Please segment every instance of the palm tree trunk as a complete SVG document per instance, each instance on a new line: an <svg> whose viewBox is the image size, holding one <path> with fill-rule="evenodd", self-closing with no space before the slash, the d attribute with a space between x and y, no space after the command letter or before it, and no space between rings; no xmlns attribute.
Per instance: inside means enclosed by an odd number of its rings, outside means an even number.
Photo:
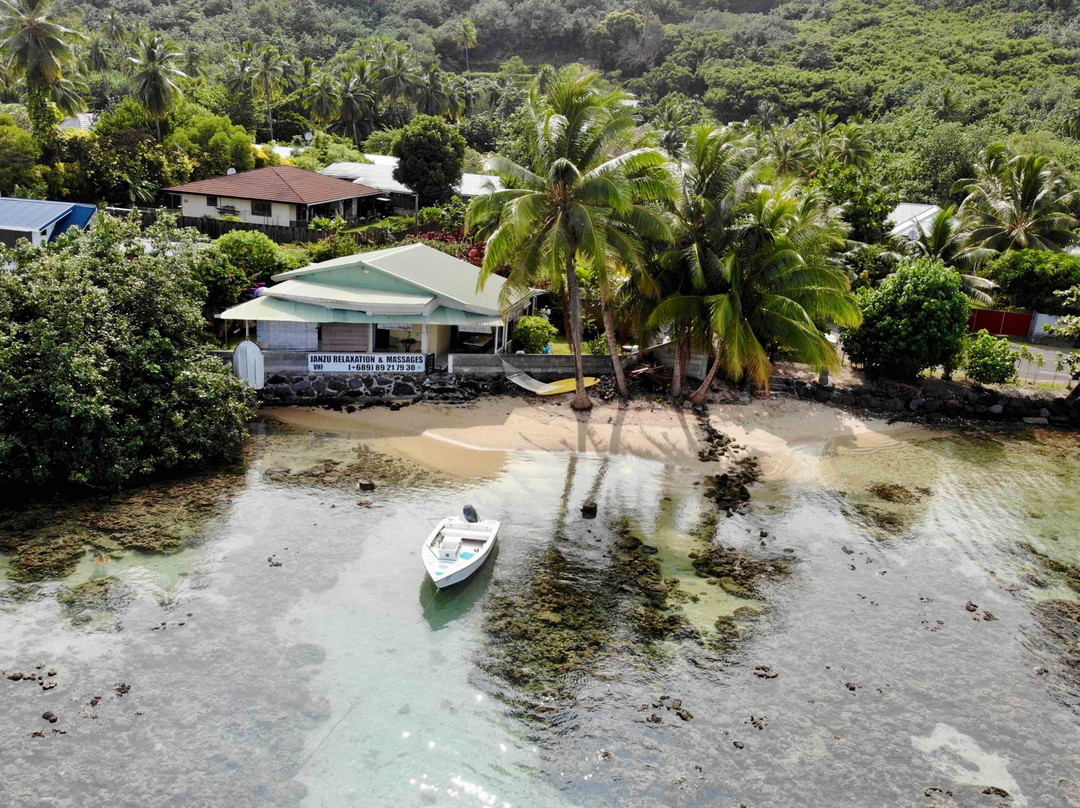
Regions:
<svg viewBox="0 0 1080 808"><path fill-rule="evenodd" d="M580 293L574 260L572 255L567 262L567 294L569 305L570 342L575 364L576 394L570 405L575 410L585 410L592 408L592 403L585 389L582 350L582 334L583 326Z"/></svg>
<svg viewBox="0 0 1080 808"><path fill-rule="evenodd" d="M671 397L676 398L682 394L683 385L687 377L690 349L690 335L684 335L677 340L675 348L676 352L674 369L671 387Z"/></svg>
<svg viewBox="0 0 1080 808"><path fill-rule="evenodd" d="M469 50L467 46L463 46L465 53L466 68L467 72L471 72L469 64Z"/></svg>
<svg viewBox="0 0 1080 808"><path fill-rule="evenodd" d="M601 291L602 320L612 363L618 392L621 397L629 398L629 391L624 369L619 358L618 345L614 328L613 315L609 307L606 292Z"/></svg>
<svg viewBox="0 0 1080 808"><path fill-rule="evenodd" d="M702 383L690 397L690 401L695 404L704 403L720 365L720 355L718 350L713 361Z"/></svg>
<svg viewBox="0 0 1080 808"><path fill-rule="evenodd" d="M269 139L272 143L274 139L273 131L272 112L272 105L270 100L268 97L267 101L268 105L268 117Z"/></svg>
<svg viewBox="0 0 1080 808"><path fill-rule="evenodd" d="M160 143L162 139L161 126L161 118L155 118L156 130L157 138Z"/></svg>
<svg viewBox="0 0 1080 808"><path fill-rule="evenodd" d="M675 341L675 353L672 379L670 389L670 397L676 398L682 393L683 363L683 354L681 348L681 339Z"/></svg>

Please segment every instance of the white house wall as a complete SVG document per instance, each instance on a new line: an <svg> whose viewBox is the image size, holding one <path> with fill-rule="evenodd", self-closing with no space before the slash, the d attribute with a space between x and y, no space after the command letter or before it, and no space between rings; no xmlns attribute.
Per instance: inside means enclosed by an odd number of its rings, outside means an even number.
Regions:
<svg viewBox="0 0 1080 808"><path fill-rule="evenodd" d="M296 220L296 205L289 203L272 202L271 217L254 216L251 211L251 200L219 196L216 207L206 205L206 195L183 193L181 197L181 211L184 216L197 217L222 218L217 208L224 207L232 207L236 209L236 216L244 222L288 227Z"/></svg>

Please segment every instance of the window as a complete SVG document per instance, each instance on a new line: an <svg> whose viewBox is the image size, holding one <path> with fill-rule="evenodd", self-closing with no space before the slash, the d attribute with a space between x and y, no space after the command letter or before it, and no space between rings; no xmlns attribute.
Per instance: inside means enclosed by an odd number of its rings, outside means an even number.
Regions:
<svg viewBox="0 0 1080 808"><path fill-rule="evenodd" d="M266 217L270 217L272 214L272 205L270 202L257 200L252 200L251 205L251 212L253 216Z"/></svg>
<svg viewBox="0 0 1080 808"><path fill-rule="evenodd" d="M218 197L214 195L206 195L206 203L207 207L216 208L218 205Z"/></svg>

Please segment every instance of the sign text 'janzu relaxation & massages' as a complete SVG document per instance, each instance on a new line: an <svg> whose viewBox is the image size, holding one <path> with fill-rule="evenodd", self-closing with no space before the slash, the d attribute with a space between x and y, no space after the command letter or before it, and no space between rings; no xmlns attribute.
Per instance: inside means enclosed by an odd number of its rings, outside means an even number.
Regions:
<svg viewBox="0 0 1080 808"><path fill-rule="evenodd" d="M425 356L421 354L358 354L310 353L308 356L309 372L391 373L425 373Z"/></svg>

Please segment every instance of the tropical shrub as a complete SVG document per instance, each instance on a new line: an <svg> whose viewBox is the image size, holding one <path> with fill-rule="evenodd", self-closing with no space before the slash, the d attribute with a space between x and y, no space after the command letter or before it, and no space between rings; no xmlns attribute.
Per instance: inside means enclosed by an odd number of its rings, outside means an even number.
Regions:
<svg viewBox="0 0 1080 808"><path fill-rule="evenodd" d="M1065 312L1063 298L1056 293L1080 284L1080 256L1067 253L1042 250L1015 250L1004 254L986 266L984 274L998 285L994 298L998 304L1049 314L1061 314Z"/></svg>
<svg viewBox="0 0 1080 808"><path fill-rule="evenodd" d="M216 247L235 266L244 271L252 282L270 280L272 275L292 269L281 250L266 234L255 230L233 230L219 237L215 242Z"/></svg>
<svg viewBox="0 0 1080 808"><path fill-rule="evenodd" d="M519 319L513 335L514 346L516 350L522 350L528 353L541 353L550 343L558 331L546 318L539 316L524 316Z"/></svg>
<svg viewBox="0 0 1080 808"><path fill-rule="evenodd" d="M11 116L0 113L0 195L11 196L16 186L24 186L34 181L33 170L40 151L29 132L21 128Z"/></svg>
<svg viewBox="0 0 1080 808"><path fill-rule="evenodd" d="M113 489L133 481L235 458L247 436L245 424L254 413L254 395L219 360L206 353L207 332L201 310L206 291L198 278L206 273L204 264L216 260L193 231L176 229L168 220L142 231L136 223L102 215L91 231L73 231L42 250L25 245L12 252L14 271L0 273L0 483L10 496L12 488L54 491L60 488Z"/></svg>
<svg viewBox="0 0 1080 808"><path fill-rule="evenodd" d="M1007 339L993 336L984 328L970 338L966 353L964 368L966 374L971 380L985 384L1006 384L1016 377L1016 367L1020 356L1012 350Z"/></svg>
<svg viewBox="0 0 1080 808"><path fill-rule="evenodd" d="M461 180L465 150L465 140L457 129L439 118L426 115L417 115L399 134L393 143L391 152L399 161L393 172L394 179L404 184L418 194L422 203L428 205L449 200Z"/></svg>
<svg viewBox="0 0 1080 808"><path fill-rule="evenodd" d="M316 263L358 253L360 249L358 242L350 236L337 234L332 234L322 240L304 245L312 263Z"/></svg>
<svg viewBox="0 0 1080 808"><path fill-rule="evenodd" d="M902 266L877 288L865 290L859 295L864 321L859 327L842 331L844 348L852 360L873 374L904 380L912 379L926 369L943 366L948 370L957 366L963 350L969 316L969 305L958 274L938 260L923 258Z"/></svg>

